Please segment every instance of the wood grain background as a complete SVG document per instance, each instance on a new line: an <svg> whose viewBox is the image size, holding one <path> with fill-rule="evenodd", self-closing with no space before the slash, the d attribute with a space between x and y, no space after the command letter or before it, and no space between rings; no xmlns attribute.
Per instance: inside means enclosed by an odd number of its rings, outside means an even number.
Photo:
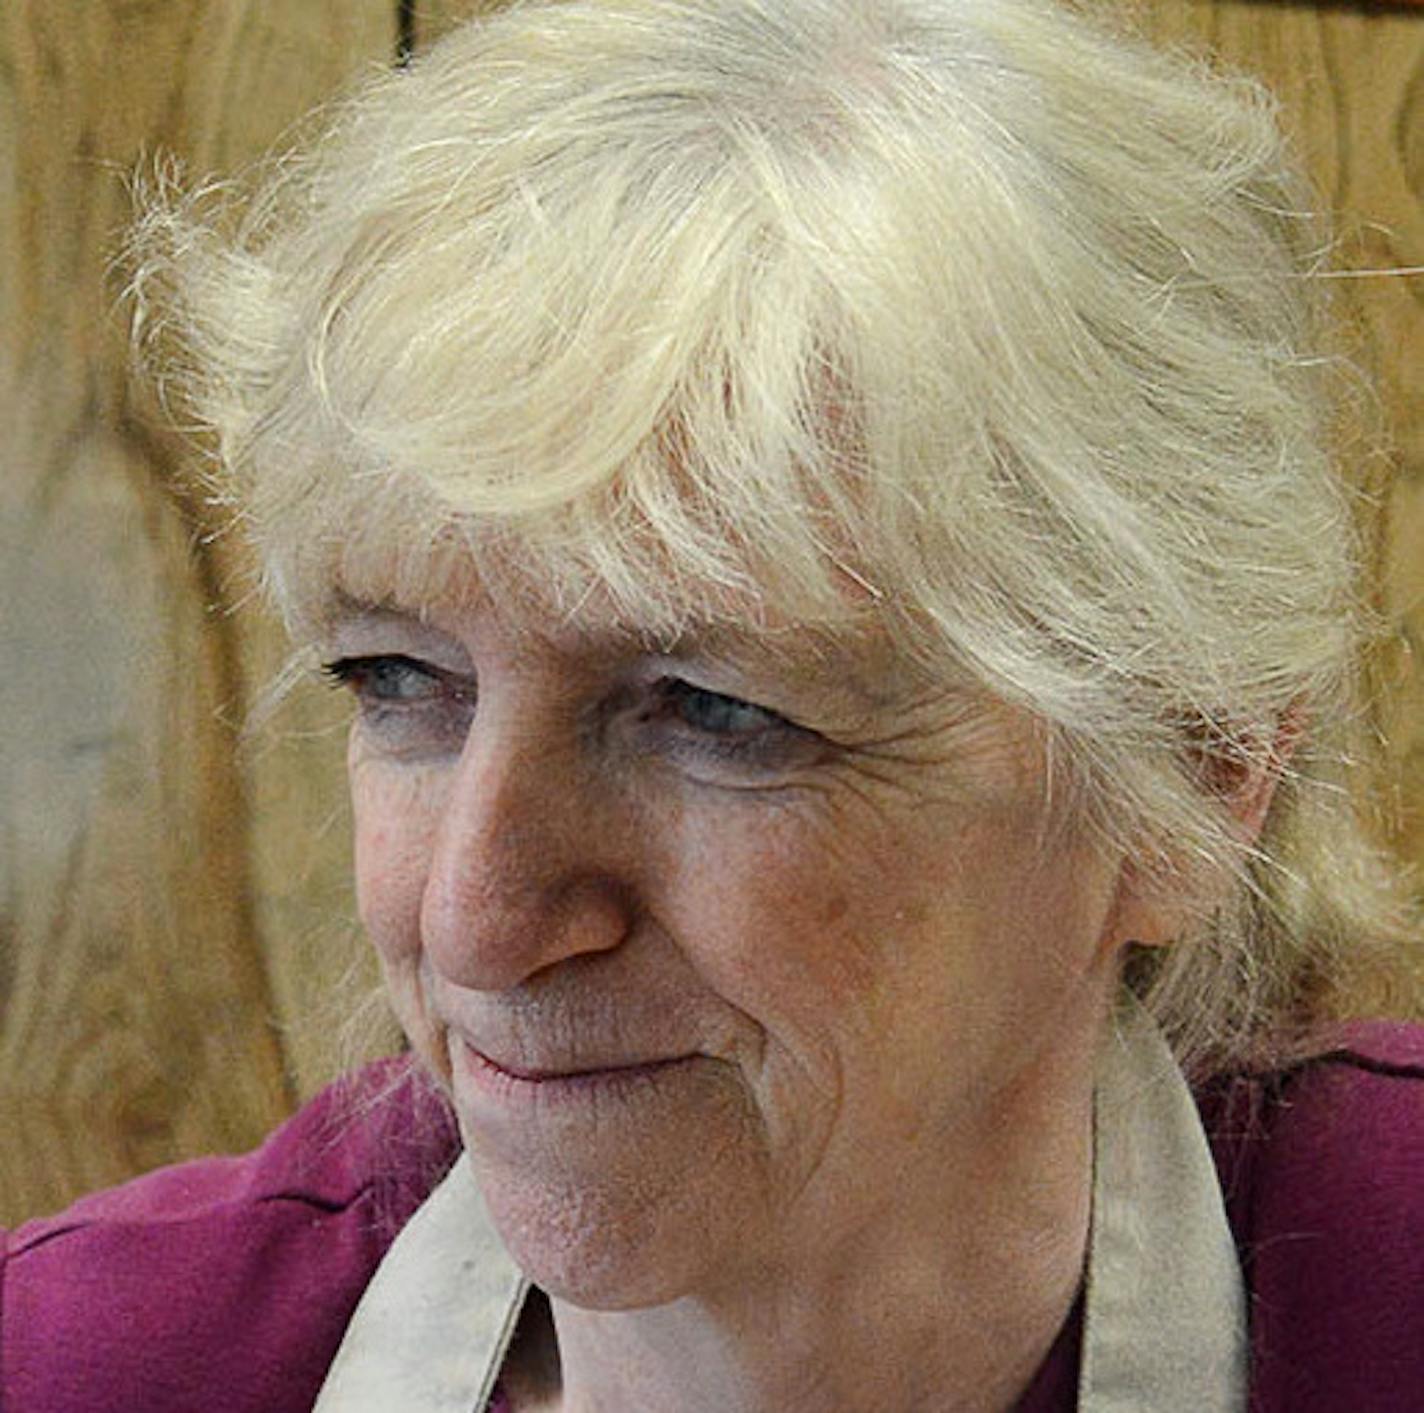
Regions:
<svg viewBox="0 0 1424 1413"><path fill-rule="evenodd" d="M77 1193L189 1154L250 1146L340 1064L342 1019L371 987L350 903L339 703L319 687L301 691L246 745L241 727L284 659L278 635L248 604L243 553L179 487L182 449L127 374L125 334L106 267L129 211L124 177L146 153L174 151L197 172L236 170L265 150L307 109L367 66L392 63L404 32L419 46L478 4L387 0L8 0L0 9L0 752L0 1224L60 1206ZM1163 42L1203 44L1268 81L1341 229L1343 261L1360 272L1424 265L1424 13L1410 7L1140 0L1141 22ZM1400 634L1382 666L1376 711L1384 744L1389 830L1407 856L1424 861L1424 281L1371 275L1341 282L1362 363L1377 377L1394 448L1361 458L1356 475L1380 501L1380 594ZM394 1043L380 1024L345 1048L349 1057Z"/></svg>

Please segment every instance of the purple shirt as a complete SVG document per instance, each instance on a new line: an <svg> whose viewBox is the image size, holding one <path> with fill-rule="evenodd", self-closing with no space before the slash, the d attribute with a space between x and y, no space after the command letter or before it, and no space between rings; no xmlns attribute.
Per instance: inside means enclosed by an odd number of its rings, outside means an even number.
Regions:
<svg viewBox="0 0 1424 1413"><path fill-rule="evenodd" d="M311 1408L356 1302L393 1237L452 1161L459 1141L445 1106L402 1060L375 1067L309 1104L252 1155L182 1164L82 1200L64 1214L30 1223L7 1236L0 1258L0 1413L187 1413L202 1407L230 1413L297 1413ZM1403 1413L1424 1408L1424 1029L1372 1024L1349 1032L1349 1048L1278 1074L1219 1080L1199 1097L1251 1297L1252 1413ZM1081 1312L1075 1309L1020 1405L1021 1413L1064 1413L1074 1408Z"/></svg>

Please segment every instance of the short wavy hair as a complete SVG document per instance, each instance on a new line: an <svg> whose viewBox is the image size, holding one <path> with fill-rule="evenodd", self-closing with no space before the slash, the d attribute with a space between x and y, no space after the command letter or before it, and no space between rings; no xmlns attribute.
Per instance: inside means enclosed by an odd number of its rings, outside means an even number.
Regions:
<svg viewBox="0 0 1424 1413"><path fill-rule="evenodd" d="M1194 899L1175 945L1136 952L1125 971L1189 1064L1219 1064L1300 1043L1350 956L1404 938L1410 923L1391 869L1367 842L1346 787L1365 634L1356 515L1330 455L1332 377L1317 269L1328 244L1259 86L1155 50L1109 23L1037 0L534 0L457 30L404 70L377 74L325 114L315 138L241 188L153 186L136 240L139 333L156 340L158 374L216 434L214 481L259 544L269 585L299 638L319 632L335 586L377 574L406 602L434 594L467 558L510 566L570 615L592 592L653 635L740 608L848 633L872 619L929 673L966 673L1035 716L1050 748L1052 785L1167 892ZM1244 764L1280 776L1261 838L1244 840L1228 798ZM1277 748L1285 722L1302 738L1288 767Z"/></svg>

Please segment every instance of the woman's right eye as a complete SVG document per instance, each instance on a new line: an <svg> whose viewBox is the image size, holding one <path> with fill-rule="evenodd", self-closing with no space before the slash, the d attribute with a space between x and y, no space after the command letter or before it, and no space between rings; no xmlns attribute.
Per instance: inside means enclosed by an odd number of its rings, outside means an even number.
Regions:
<svg viewBox="0 0 1424 1413"><path fill-rule="evenodd" d="M400 654L342 657L322 666L324 674L335 683L349 689L355 697L362 728L381 745L393 751L408 754L456 752L463 746L475 705L473 690L437 667Z"/></svg>
<svg viewBox="0 0 1424 1413"><path fill-rule="evenodd" d="M364 657L345 657L323 665L323 672L337 684L350 688L359 701L400 702L426 700L440 690L440 678L434 670L413 659L399 655Z"/></svg>

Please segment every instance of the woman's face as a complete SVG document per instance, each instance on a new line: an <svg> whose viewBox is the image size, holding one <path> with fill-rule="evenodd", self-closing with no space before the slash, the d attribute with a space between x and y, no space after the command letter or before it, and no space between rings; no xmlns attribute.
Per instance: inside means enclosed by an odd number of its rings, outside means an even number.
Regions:
<svg viewBox="0 0 1424 1413"><path fill-rule="evenodd" d="M350 748L360 906L403 1023L421 1057L449 1087L491 1210L514 1256L538 1284L576 1303L613 1309L653 1304L803 1261L845 1262L885 1222L946 1209L960 1184L985 1182L1059 1113L1082 1119L1094 1041L1114 975L1119 868L1052 815L1038 735L1023 714L955 685L927 691L875 640L837 651L794 631L750 641L715 635L655 654L624 637L527 615L517 626L479 598L423 617L353 604L334 631L335 672L353 687L359 706Z"/></svg>

